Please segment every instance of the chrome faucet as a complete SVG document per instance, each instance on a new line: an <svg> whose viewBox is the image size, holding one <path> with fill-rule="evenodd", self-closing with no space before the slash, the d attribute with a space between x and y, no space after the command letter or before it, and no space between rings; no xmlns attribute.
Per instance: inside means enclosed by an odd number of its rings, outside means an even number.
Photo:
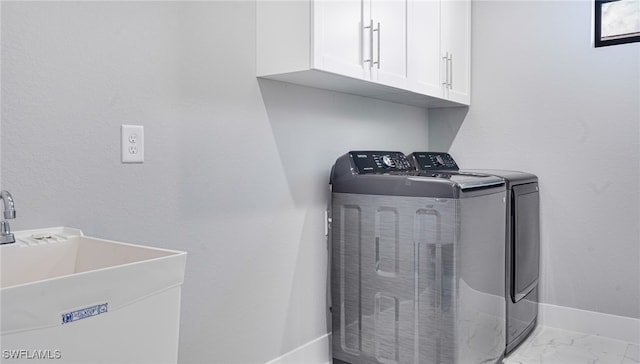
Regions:
<svg viewBox="0 0 640 364"><path fill-rule="evenodd" d="M3 215L4 219L14 219L16 217L16 213L13 199L10 193L3 189L0 193L0 200L2 200L4 205L4 213ZM15 243L15 236L11 233L9 224L7 220L2 220L0 223L0 244Z"/></svg>

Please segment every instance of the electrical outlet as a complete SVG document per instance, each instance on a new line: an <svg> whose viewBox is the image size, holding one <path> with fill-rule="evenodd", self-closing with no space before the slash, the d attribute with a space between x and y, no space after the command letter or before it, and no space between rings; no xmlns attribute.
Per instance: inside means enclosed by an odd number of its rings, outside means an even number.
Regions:
<svg viewBox="0 0 640 364"><path fill-rule="evenodd" d="M144 163L144 127L140 125L121 125L122 160L122 163Z"/></svg>

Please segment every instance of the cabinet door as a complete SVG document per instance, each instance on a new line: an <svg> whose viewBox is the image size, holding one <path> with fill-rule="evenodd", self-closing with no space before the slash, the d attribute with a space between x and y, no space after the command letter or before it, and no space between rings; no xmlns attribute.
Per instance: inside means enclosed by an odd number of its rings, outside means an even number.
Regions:
<svg viewBox="0 0 640 364"><path fill-rule="evenodd" d="M408 0L408 49L407 53L408 77L409 88L415 92L441 98L445 95L443 86L444 64L440 52L440 1L428 0Z"/></svg>
<svg viewBox="0 0 640 364"><path fill-rule="evenodd" d="M450 85L446 92L447 97L449 100L465 104L470 104L470 19L471 7L470 0L442 0L441 5L441 21L442 45L441 50L444 56L447 52L450 58L449 65L449 81Z"/></svg>
<svg viewBox="0 0 640 364"><path fill-rule="evenodd" d="M363 61L363 7L362 0L315 0L313 4L313 51L311 68L320 69L326 71L360 79L365 78L365 65ZM370 66L366 65L367 71Z"/></svg>
<svg viewBox="0 0 640 364"><path fill-rule="evenodd" d="M405 89L407 86L407 66L406 62L407 42L407 0L371 0L371 17L374 27L373 38L374 62L372 70L372 79L377 82L387 85Z"/></svg>

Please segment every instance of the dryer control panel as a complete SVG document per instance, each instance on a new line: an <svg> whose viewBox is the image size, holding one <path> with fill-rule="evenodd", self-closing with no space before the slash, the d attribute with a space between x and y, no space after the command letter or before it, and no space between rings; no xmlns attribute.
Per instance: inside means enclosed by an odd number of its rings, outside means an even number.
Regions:
<svg viewBox="0 0 640 364"><path fill-rule="evenodd" d="M410 155L415 163L418 170L443 170L458 171L459 169L456 163L453 159L448 153L442 152L415 152Z"/></svg>
<svg viewBox="0 0 640 364"><path fill-rule="evenodd" d="M362 174L384 173L395 172L401 172L414 171L414 168L407 156L400 152L390 151L350 151L349 154L354 166L356 167L357 173Z"/></svg>

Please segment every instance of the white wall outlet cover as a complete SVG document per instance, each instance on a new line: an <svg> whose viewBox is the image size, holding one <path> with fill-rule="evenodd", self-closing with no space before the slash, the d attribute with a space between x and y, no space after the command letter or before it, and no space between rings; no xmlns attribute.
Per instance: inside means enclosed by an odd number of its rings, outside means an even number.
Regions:
<svg viewBox="0 0 640 364"><path fill-rule="evenodd" d="M122 163L144 163L144 127L140 125L121 125L121 143L122 147L121 158Z"/></svg>

